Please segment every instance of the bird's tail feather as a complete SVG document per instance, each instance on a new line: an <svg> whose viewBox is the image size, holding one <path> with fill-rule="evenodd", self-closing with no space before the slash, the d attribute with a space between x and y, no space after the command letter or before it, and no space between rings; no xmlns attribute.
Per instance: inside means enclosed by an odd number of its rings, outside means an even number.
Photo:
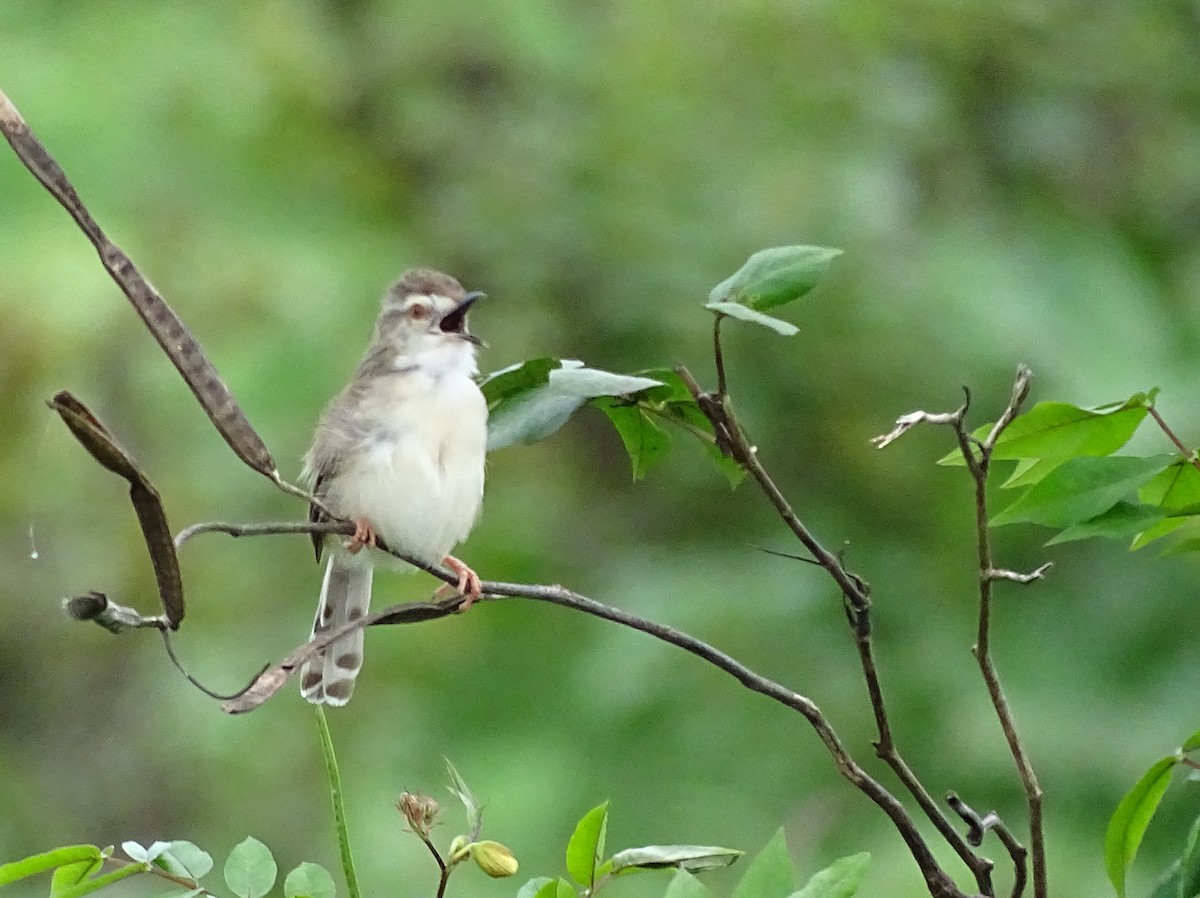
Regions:
<svg viewBox="0 0 1200 898"><path fill-rule="evenodd" d="M301 673L301 695L310 702L338 707L347 704L353 691L354 682L363 664L364 632L359 629L334 642L302 666ZM367 615L369 607L373 572L370 567L349 567L339 563L339 553L333 551L328 560L313 628L313 637Z"/></svg>

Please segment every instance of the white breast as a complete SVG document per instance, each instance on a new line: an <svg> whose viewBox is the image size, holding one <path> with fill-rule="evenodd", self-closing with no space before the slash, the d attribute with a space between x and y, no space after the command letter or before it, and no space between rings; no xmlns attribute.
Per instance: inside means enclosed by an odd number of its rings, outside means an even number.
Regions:
<svg viewBox="0 0 1200 898"><path fill-rule="evenodd" d="M351 518L365 517L391 546L436 564L468 535L479 514L483 492L487 409L477 385L462 371L427 373L421 371L380 378L360 405L362 429L369 435L330 484L327 500L335 510Z"/></svg>

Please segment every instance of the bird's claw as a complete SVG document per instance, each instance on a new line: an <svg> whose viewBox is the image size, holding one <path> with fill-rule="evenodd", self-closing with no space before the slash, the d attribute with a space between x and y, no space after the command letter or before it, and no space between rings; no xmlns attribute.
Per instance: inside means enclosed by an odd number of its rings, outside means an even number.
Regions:
<svg viewBox="0 0 1200 898"><path fill-rule="evenodd" d="M345 545L346 549L352 554L356 554L361 551L363 547L375 547L377 543L377 537L372 525L366 518L358 518L354 520L355 530Z"/></svg>
<svg viewBox="0 0 1200 898"><path fill-rule="evenodd" d="M482 587L480 578L471 568L457 558L447 555L442 562L459 576L456 586L458 592L463 598L463 602L459 606L459 612L466 611L482 594Z"/></svg>

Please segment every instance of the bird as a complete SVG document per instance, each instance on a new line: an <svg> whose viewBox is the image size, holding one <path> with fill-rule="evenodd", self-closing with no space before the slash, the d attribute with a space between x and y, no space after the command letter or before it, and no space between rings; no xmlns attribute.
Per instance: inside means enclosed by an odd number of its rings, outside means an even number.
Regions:
<svg viewBox="0 0 1200 898"><path fill-rule="evenodd" d="M345 541L336 540L328 554L311 637L367 615L375 563L391 557L372 550L379 539L392 549L432 564L443 563L457 575L462 611L481 595L480 578L470 567L449 553L471 532L482 510L488 407L476 381L476 350L484 344L468 330L468 312L486 294L466 291L456 278L431 268L414 268L403 273L384 293L369 347L347 386L325 408L304 461L303 476L317 499L334 515L355 522L355 533ZM364 633L360 628L328 645L301 668L301 696L313 703L339 707L348 703L363 662ZM327 513L314 504L309 509L310 522L329 520ZM320 563L325 536L313 533L314 550Z"/></svg>

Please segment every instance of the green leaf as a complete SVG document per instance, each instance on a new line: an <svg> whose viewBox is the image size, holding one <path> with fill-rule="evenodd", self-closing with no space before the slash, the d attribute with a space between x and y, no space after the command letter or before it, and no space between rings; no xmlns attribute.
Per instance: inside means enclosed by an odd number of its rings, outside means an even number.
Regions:
<svg viewBox="0 0 1200 898"><path fill-rule="evenodd" d="M560 360L552 358L537 358L513 365L488 374L480 383L480 388L490 409L503 400L517 394L547 384L550 370L558 368L561 364Z"/></svg>
<svg viewBox="0 0 1200 898"><path fill-rule="evenodd" d="M764 310L787 304L805 295L813 289L825 275L833 259L841 254L841 250L814 246L784 246L762 250L753 254L741 268L727 279L714 287L709 296L709 309L714 304L727 301L738 303L753 309Z"/></svg>
<svg viewBox="0 0 1200 898"><path fill-rule="evenodd" d="M1171 545L1162 551L1159 557L1169 557L1186 554L1194 553L1200 551L1200 537L1191 537L1179 541Z"/></svg>
<svg viewBox="0 0 1200 898"><path fill-rule="evenodd" d="M1130 547L1131 550L1138 550L1155 541L1164 538L1194 519L1190 516L1171 516L1149 527L1133 540Z"/></svg>
<svg viewBox="0 0 1200 898"><path fill-rule="evenodd" d="M488 451L512 445L537 442L556 432L588 400L603 396L622 397L636 395L662 385L657 381L634 375L622 375L585 367L581 361L538 359L494 374L480 385L489 403Z"/></svg>
<svg viewBox="0 0 1200 898"><path fill-rule="evenodd" d="M680 868L668 885L664 898L711 898L711 893L701 881L685 869Z"/></svg>
<svg viewBox="0 0 1200 898"><path fill-rule="evenodd" d="M577 898L576 892L569 882L562 878L552 880L547 880L538 890L534 895L534 898Z"/></svg>
<svg viewBox="0 0 1200 898"><path fill-rule="evenodd" d="M1188 753L1200 749L1200 729L1187 738L1182 744L1180 748L1180 753Z"/></svg>
<svg viewBox="0 0 1200 898"><path fill-rule="evenodd" d="M72 888L63 891L55 898L82 898L86 895L102 889L122 880L149 871L150 865L144 862L137 862L127 866L99 876L94 876L84 880Z"/></svg>
<svg viewBox="0 0 1200 898"><path fill-rule="evenodd" d="M302 862L287 874L284 883L284 898L335 898L336 890L334 881L331 875L323 866L309 862Z"/></svg>
<svg viewBox="0 0 1200 898"><path fill-rule="evenodd" d="M477 838L482 827L482 807L464 780L451 762L444 758L448 773L451 781L450 790L464 806L472 841Z"/></svg>
<svg viewBox="0 0 1200 898"><path fill-rule="evenodd" d="M870 861L870 853L858 853L838 860L812 877L805 886L791 898L851 898L857 891Z"/></svg>
<svg viewBox="0 0 1200 898"><path fill-rule="evenodd" d="M90 845L75 845L61 847L16 861L0 865L0 887L21 879L55 869L61 866L83 862L91 862L103 859L103 854L98 847Z"/></svg>
<svg viewBox="0 0 1200 898"><path fill-rule="evenodd" d="M737 462L721 453L716 444L715 436L711 422L701 410L678 374L672 370L660 368L638 372L639 375L660 381L661 386L647 390L639 396L638 405L652 415L660 416L684 430L701 442L707 452L727 479L732 487L736 487L748 473Z"/></svg>
<svg viewBox="0 0 1200 898"><path fill-rule="evenodd" d="M213 857L187 840L174 840L168 844L155 860L156 865L178 876L185 876L197 881L213 869Z"/></svg>
<svg viewBox="0 0 1200 898"><path fill-rule="evenodd" d="M1065 460L1082 456L1107 456L1124 446L1148 413L1147 394L1140 393L1123 402L1090 409L1059 402L1041 402L1017 417L997 439L992 457L996 460L1021 459ZM944 465L961 465L965 463L957 449L938 461ZM985 439L993 425L987 424L973 432L976 438Z"/></svg>
<svg viewBox="0 0 1200 898"><path fill-rule="evenodd" d="M1009 477L1001 485L1002 489L1012 489L1032 485L1038 482L1057 467L1063 463L1063 459L1051 458L1047 459L1028 458L1019 460Z"/></svg>
<svg viewBox="0 0 1200 898"><path fill-rule="evenodd" d="M634 481L642 479L649 468L663 458L669 452L670 440L668 434L652 420L648 412L638 405L618 404L609 398L593 400L593 405L601 409L613 424L621 438L631 462Z"/></svg>
<svg viewBox="0 0 1200 898"><path fill-rule="evenodd" d="M554 879L544 876L531 878L518 891L516 898L536 898L544 888L551 884L555 883Z"/></svg>
<svg viewBox="0 0 1200 898"><path fill-rule="evenodd" d="M60 866L54 870L51 883L50 892L51 898L56 898L63 893L75 887L101 869L103 865L103 856L98 856L90 859L78 861Z"/></svg>
<svg viewBox="0 0 1200 898"><path fill-rule="evenodd" d="M784 834L781 827L749 866L745 874L733 890L732 898L785 898L794 891L796 875L794 867L787 852Z"/></svg>
<svg viewBox="0 0 1200 898"><path fill-rule="evenodd" d="M233 892L241 898L261 898L270 891L276 880L278 869L269 849L261 842L252 837L247 837L231 851L224 868L225 881Z"/></svg>
<svg viewBox="0 0 1200 898"><path fill-rule="evenodd" d="M792 336L799 332L798 328L790 323L736 303L723 301L707 303L705 308L717 313L766 327L784 336Z"/></svg>
<svg viewBox="0 0 1200 898"><path fill-rule="evenodd" d="M992 519L993 526L1027 522L1062 528L1094 518L1111 508L1119 501L1132 493L1171 463L1171 458L1162 456L1146 458L1121 456L1117 457L1083 457L1070 459L1026 492Z"/></svg>
<svg viewBox="0 0 1200 898"><path fill-rule="evenodd" d="M590 889L593 885L596 867L602 859L606 834L608 801L588 811L578 823L568 843L566 855L566 865L568 872L577 883Z"/></svg>
<svg viewBox="0 0 1200 898"><path fill-rule="evenodd" d="M1171 755L1161 759L1151 766L1119 804L1110 819L1107 829L1104 852L1106 868L1110 879L1120 898L1124 898L1127 871L1136 855L1145 832L1169 784L1171 772L1178 762L1177 756Z"/></svg>
<svg viewBox="0 0 1200 898"><path fill-rule="evenodd" d="M672 845L655 845L626 849L614 854L611 860L614 874L621 874L638 871L676 867L693 872L728 867L745 853L738 850L712 846Z"/></svg>
<svg viewBox="0 0 1200 898"><path fill-rule="evenodd" d="M1200 893L1200 817L1190 828L1181 856L1173 863L1161 882L1152 894L1152 898L1196 898Z"/></svg>
<svg viewBox="0 0 1200 898"><path fill-rule="evenodd" d="M1160 509L1147 505L1137 505L1127 502L1121 501L1107 511L1096 517L1067 528L1048 541L1049 545L1096 537L1120 539L1128 539L1142 532L1163 519L1164 515Z"/></svg>
<svg viewBox="0 0 1200 898"><path fill-rule="evenodd" d="M1159 506L1168 511L1182 511L1200 506L1200 471L1186 459L1179 459L1143 486L1139 494L1140 501L1145 504Z"/></svg>

